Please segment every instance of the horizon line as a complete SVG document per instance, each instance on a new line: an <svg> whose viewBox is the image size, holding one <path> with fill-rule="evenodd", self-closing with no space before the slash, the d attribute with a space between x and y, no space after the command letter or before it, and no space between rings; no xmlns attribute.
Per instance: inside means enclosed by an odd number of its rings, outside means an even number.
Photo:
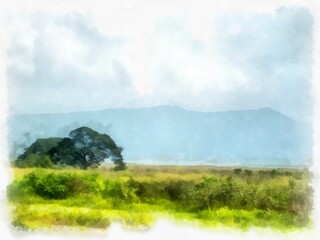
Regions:
<svg viewBox="0 0 320 240"><path fill-rule="evenodd" d="M171 108L177 108L185 111L203 113L218 113L235 112L248 111L252 111L267 110L275 112L293 120L298 121L287 115L270 107L250 108L236 109L222 110L214 111L210 111L190 110L185 108L178 105L155 105L157 106L127 107L113 107L100 109L92 110L71 111L67 112L50 112L28 113L8 113L8 116L16 116L37 115L50 115L71 114L75 114L91 112L100 112L108 110L132 110L151 109L164 107Z"/></svg>

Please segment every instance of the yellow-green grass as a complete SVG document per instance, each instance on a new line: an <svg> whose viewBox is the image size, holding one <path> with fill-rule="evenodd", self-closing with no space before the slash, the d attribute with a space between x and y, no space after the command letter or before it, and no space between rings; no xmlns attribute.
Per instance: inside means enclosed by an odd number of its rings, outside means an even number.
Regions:
<svg viewBox="0 0 320 240"><path fill-rule="evenodd" d="M148 205L142 206L130 206L131 210L111 209L93 209L86 207L77 207L65 206L58 204L32 204L30 205L15 205L13 211L14 219L13 224L19 228L24 227L29 230L35 230L41 228L51 228L53 229L66 226L82 228L82 229L91 228L96 228L105 229L109 227L111 223L119 222L126 226L134 229L138 227L144 229L152 227L157 218L165 218L179 222L187 222L194 225L205 227L217 227L221 226L234 227L246 230L253 226L258 227L270 227L276 230L287 231L296 230L300 228L299 226L294 226L290 215L286 214L282 214L272 211L267 212L256 210L236 210L225 208L221 208L217 210L207 211L203 211L196 213L161 211ZM305 227L311 227L311 220ZM262 218L260 217L266 215Z"/></svg>
<svg viewBox="0 0 320 240"><path fill-rule="evenodd" d="M204 177L214 177L223 179L231 176L235 179L242 180L249 180L251 181L260 180L259 171L270 171L273 169L253 168L241 168L242 169L241 175L234 174L235 167L226 167L204 166L174 166L140 165L131 164L125 171L113 171L111 167L102 167L94 169L90 169L86 170L74 168L52 169L43 169L47 172L58 172L84 174L90 174L95 173L104 178L109 179L126 179L130 177L133 177L138 180L152 180L157 179L158 181L172 179L189 180L200 180ZM19 179L31 172L36 168L18 168L12 167L14 179ZM276 184L287 184L291 177L282 174L275 179L270 177L264 178L264 181L268 181L269 183L276 182ZM300 171L305 169L298 169L282 168L276 170L281 173L287 172L292 173L300 172ZM244 171L245 170L252 171L252 176L247 176ZM310 179L304 178L306 182Z"/></svg>
<svg viewBox="0 0 320 240"><path fill-rule="evenodd" d="M172 218L178 221L186 221L207 227L215 227L220 225L247 229L253 226L260 227L270 227L284 231L310 226L311 222L309 217L293 214L288 211L284 212L268 209L263 210L254 208L250 209L231 209L225 206L214 209L202 209L198 211L185 211L174 202L167 199L156 199L152 201L136 200L127 202L120 199L85 194L65 199L47 199L36 195L10 200L9 205L12 209L12 224L21 229L55 228L61 226L68 226L82 228L106 228L113 222L120 222L128 226L146 228L152 225L157 218L161 217ZM190 167L180 166L164 166L130 165L126 171L112 171L111 167L107 166L94 169L84 170L71 168L63 169L41 169L45 173L53 173L57 174L68 173L82 176L96 174L98 179L120 182L131 180L146 182L156 181L160 184L164 181L192 181L199 184L206 177L212 177L227 182L230 177L236 182L256 185L258 190L267 186L271 189L277 189L281 187L287 187L295 181L304 187L308 185L311 176L305 169L277 169L277 175L271 175L271 169L247 169L249 173L243 170L239 173L235 173L234 168L223 168L208 166L194 166ZM13 180L19 181L36 170L33 168L13 168Z"/></svg>

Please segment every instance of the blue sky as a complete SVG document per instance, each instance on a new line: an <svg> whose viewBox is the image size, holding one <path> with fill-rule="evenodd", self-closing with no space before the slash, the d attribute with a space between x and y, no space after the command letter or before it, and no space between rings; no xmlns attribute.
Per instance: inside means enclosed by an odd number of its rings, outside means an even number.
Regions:
<svg viewBox="0 0 320 240"><path fill-rule="evenodd" d="M68 112L108 108L168 105L179 105L187 109L201 111L221 111L270 107L297 119L306 120L311 119L312 101L311 95L313 35L313 17L306 8L281 7L264 13L244 12L204 12L200 15L197 9L178 12L164 10L154 14L145 8L128 14L108 15L95 13L71 12L57 13L39 12L27 13L11 18L10 46L8 53L10 63L7 70L9 93L9 109L11 113Z"/></svg>

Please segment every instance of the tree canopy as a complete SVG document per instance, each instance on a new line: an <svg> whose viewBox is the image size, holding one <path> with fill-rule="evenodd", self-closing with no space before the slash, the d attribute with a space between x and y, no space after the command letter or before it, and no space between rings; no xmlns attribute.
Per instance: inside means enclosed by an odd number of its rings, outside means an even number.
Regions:
<svg viewBox="0 0 320 240"><path fill-rule="evenodd" d="M19 156L16 162L17 166L25 165L25 161L29 158L31 154L40 156L41 157L49 157L53 164L77 166L86 170L89 167L98 167L104 160L108 158L112 160L116 166L115 166L114 170L122 170L126 168L126 166L121 153L123 149L117 145L111 137L106 134L101 134L87 127L80 127L70 132L69 137L63 138L57 138L39 139L26 149L25 153Z"/></svg>

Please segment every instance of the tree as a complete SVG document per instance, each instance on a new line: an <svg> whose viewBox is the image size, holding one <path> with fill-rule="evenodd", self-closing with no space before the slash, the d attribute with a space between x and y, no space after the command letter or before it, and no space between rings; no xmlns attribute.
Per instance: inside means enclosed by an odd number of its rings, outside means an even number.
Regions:
<svg viewBox="0 0 320 240"><path fill-rule="evenodd" d="M63 138L48 138L46 139L37 139L32 145L27 148L26 148L24 153L20 155L16 161L14 161L14 165L18 167L24 168L29 167L37 167L48 168L52 167L52 163L51 160L48 155L48 151L54 147L56 147L58 144L62 139Z"/></svg>
<svg viewBox="0 0 320 240"><path fill-rule="evenodd" d="M32 154L27 155L25 159L18 161L15 162L15 166L22 168L34 167L43 168L52 168L53 166L53 164L49 156L45 155L46 156L43 156L37 153L35 154L32 153Z"/></svg>
<svg viewBox="0 0 320 240"><path fill-rule="evenodd" d="M101 134L87 127L81 127L70 132L69 137L62 139L56 147L51 149L49 153L52 157L53 162L56 163L71 165L75 165L80 167L84 169L91 167L99 166L105 159L110 158L114 162L115 166L114 170L122 170L126 168L126 165L121 154L123 150L122 148L117 146L113 140L106 134Z"/></svg>
<svg viewBox="0 0 320 240"><path fill-rule="evenodd" d="M58 144L62 139L63 138L49 138L45 139L38 139L27 148L26 147L25 152L18 157L18 160L23 160L27 158L30 154L37 154L41 156L43 156L47 155L48 151L54 147L56 147Z"/></svg>
<svg viewBox="0 0 320 240"><path fill-rule="evenodd" d="M65 138L57 138L39 139L26 149L24 153L18 157L18 158L15 162L18 167L50 166L47 155L54 165L55 164L77 166L86 170L89 167L98 167L105 159L110 158L115 164L114 170L122 170L126 168L126 165L121 154L123 150L121 147L117 146L111 137L106 134L101 134L87 127L81 127L74 130L69 133L69 137ZM42 159L47 162L42 164ZM37 160L33 160L36 156Z"/></svg>

